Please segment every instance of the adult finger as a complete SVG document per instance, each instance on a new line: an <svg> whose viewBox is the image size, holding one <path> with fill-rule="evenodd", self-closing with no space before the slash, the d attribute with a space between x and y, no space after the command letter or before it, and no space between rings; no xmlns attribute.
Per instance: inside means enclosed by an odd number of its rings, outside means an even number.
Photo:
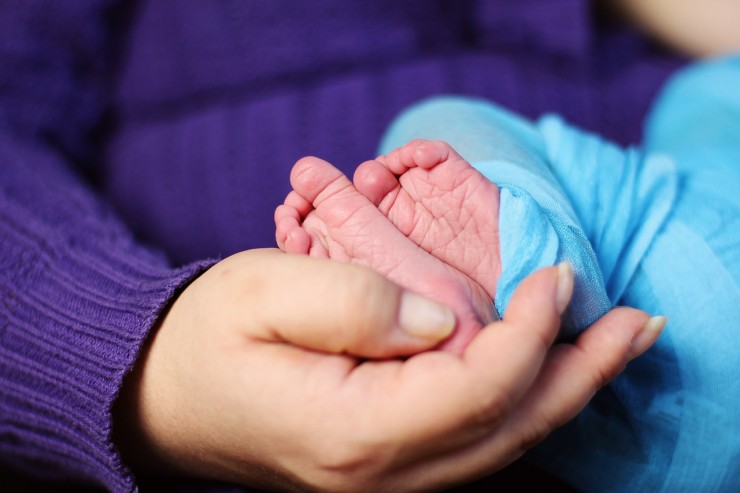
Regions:
<svg viewBox="0 0 740 493"><path fill-rule="evenodd" d="M264 256L264 260L250 267L251 277L259 282L260 290L253 298L259 306L253 314L263 323L252 325L252 336L268 340L283 341L303 348L339 354L345 353L360 357L381 358L413 354L432 347L451 334L455 325L455 317L451 309L399 287L382 276L364 267L305 256L286 255L275 250L262 250L243 253Z"/></svg>
<svg viewBox="0 0 740 493"><path fill-rule="evenodd" d="M415 355L405 361L370 361L357 366L345 376L332 408L343 408L347 423L331 423L332 428L340 427L347 443L330 458L331 468L359 467L358 477L372 476L378 470L387 471L389 476L427 462L437 464L432 469L407 478L410 484L416 480L420 489L470 477L466 471L479 464L468 459L457 471L448 466L460 453L496 431L531 384L558 329L560 315L572 283L572 271L565 267L544 269L530 276L521 284L510 304L511 315L478 334L462 357L449 353L434 351ZM508 463L511 450L504 457L488 458L487 462ZM369 460L367 470L357 466ZM328 271L326 262L321 268L324 274ZM274 278L282 276L273 270Z"/></svg>
<svg viewBox="0 0 740 493"><path fill-rule="evenodd" d="M514 419L507 423L506 430L513 441L519 441L522 452L536 444L552 431L575 417L587 404L597 391L621 373L630 359L640 354L656 341L665 325L665 317L650 317L642 311L630 308L616 308L597 321L572 344L558 344L550 353L538 379L524 399Z"/></svg>
<svg viewBox="0 0 740 493"><path fill-rule="evenodd" d="M518 287L509 303L502 321L489 325L484 331L479 341L474 341L469 347L465 355L466 362L472 370L484 375L492 364L491 360L495 358L497 371L491 375L490 388L499 391L501 401L508 401L510 405L514 405L533 383L560 328L560 317L572 296L574 280L572 266L566 262L555 267L542 269L527 277ZM492 346L496 350L492 354Z"/></svg>
<svg viewBox="0 0 740 493"><path fill-rule="evenodd" d="M596 391L619 373L628 360L641 353L655 341L665 321L661 316L648 319L648 315L641 311L627 308L617 308L592 325L574 344L559 344L550 349L532 384L517 404L514 390L506 411L491 414L483 414L483 422L477 434L468 434L466 440L452 439L444 444L450 448L430 447L428 456L420 457L404 469L402 481L411 489L429 484L450 485L460 481L494 472L507 465L582 410ZM473 400L467 404L469 408L481 410ZM492 333L497 325L492 325L486 332ZM486 422L496 424L487 427ZM527 387L525 380L521 388Z"/></svg>
<svg viewBox="0 0 740 493"><path fill-rule="evenodd" d="M428 460L416 467L423 468L426 479L430 479L430 472L438 476L441 481L485 475L499 470L541 441L550 433L576 416L587 404L598 389L605 385L622 371L628 360L641 353L657 339L666 320L662 317L649 318L643 311L627 308L616 308L592 325L574 344L558 344L551 349L533 385L499 428L476 441L460 447L453 454L440 454L432 461ZM406 473L409 478L416 478L416 471L412 468Z"/></svg>
<svg viewBox="0 0 740 493"><path fill-rule="evenodd" d="M398 374L400 381L396 393L382 402L387 411L395 414L382 422L396 426L387 432L391 436L403 436L406 443L424 444L425 452L436 452L453 449L476 441L492 432L508 415L535 380L549 348L558 331L561 313L572 291L572 270L567 266L543 269L527 277L520 285L511 300L504 320L489 325L474 338L461 358L441 353L428 353L415 356L407 361Z"/></svg>

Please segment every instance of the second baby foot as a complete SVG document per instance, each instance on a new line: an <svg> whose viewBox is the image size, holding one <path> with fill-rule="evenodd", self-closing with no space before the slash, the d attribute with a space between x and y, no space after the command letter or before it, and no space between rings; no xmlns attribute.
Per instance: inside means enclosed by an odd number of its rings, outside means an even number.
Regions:
<svg viewBox="0 0 740 493"><path fill-rule="evenodd" d="M429 254L400 232L378 208L355 189L352 183L337 168L319 158L307 157L297 162L291 173L291 183L294 189L286 198L285 203L275 210L277 244L287 252L335 259L367 266L406 288L452 307L457 317L457 326L452 336L442 344L440 348L460 353L481 327L493 319L492 300L482 287L457 270Z"/></svg>
<svg viewBox="0 0 740 493"><path fill-rule="evenodd" d="M501 272L498 223L499 189L475 169L447 144L439 141L414 140L384 156L364 163L356 170L353 181L356 189L376 205L403 234L427 252L471 278L484 288L491 298L495 298L495 287Z"/></svg>

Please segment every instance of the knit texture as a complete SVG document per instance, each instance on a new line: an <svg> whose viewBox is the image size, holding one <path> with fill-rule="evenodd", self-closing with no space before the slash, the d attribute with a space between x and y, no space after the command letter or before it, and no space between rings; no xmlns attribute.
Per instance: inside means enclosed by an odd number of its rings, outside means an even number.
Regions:
<svg viewBox="0 0 740 493"><path fill-rule="evenodd" d="M373 154L385 126L408 104L439 93L459 93L490 98L532 117L550 110L623 143L638 140L642 117L661 82L681 63L625 29L594 23L587 0L465 1L392 0L295 2L166 0L45 2L38 0L0 2L0 122L0 297L0 461L35 476L67 477L124 492L136 488L110 440L110 407L144 340L173 294L209 264L200 261L248 248L274 245L272 211L288 191L290 166L304 154L320 155L348 171Z"/></svg>
<svg viewBox="0 0 740 493"><path fill-rule="evenodd" d="M588 0L463 2L414 0L401 3L392 0L345 2L339 0L299 3L288 9L283 2L238 1L222 3L161 0L141 3L131 27L114 94L115 130L107 141L103 185L108 196L140 237L163 247L178 262L275 244L272 212L290 190L289 169L300 156L315 155L327 159L350 176L357 165L375 154L381 136L392 120L409 105L439 94L461 94L485 98L533 119L546 112L558 112L573 123L605 135L623 144L640 140L642 119L659 85L679 63L628 32L599 26L591 19ZM508 25L522 24L516 37L500 27L498 16L505 14ZM542 25L549 26L547 39L535 33ZM550 42L559 34L561 41L556 52Z"/></svg>
<svg viewBox="0 0 740 493"><path fill-rule="evenodd" d="M118 491L132 490L133 483L111 442L111 408L126 373L133 365L143 341L176 291L202 270L207 263L172 270L163 257L136 244L113 213L95 199L53 156L41 149L27 147L0 137L0 159L5 175L0 192L0 252L0 298L2 302L0 321L0 453L3 460L37 477L90 481Z"/></svg>
<svg viewBox="0 0 740 493"><path fill-rule="evenodd" d="M132 491L135 483L111 441L111 408L127 372L132 368L144 340L176 292L211 263L207 261L172 269L164 256L139 244L109 206L91 192L90 187L75 173L71 162L92 156L92 145L83 146L84 137L101 114L105 103L98 89L104 85L99 73L108 50L102 32L106 2L88 2L89 11L70 9L55 11L55 4L17 3L5 3L0 18L4 34L0 63L14 77L3 77L0 98L0 298L0 461L34 477L72 480L102 486L111 491Z"/></svg>

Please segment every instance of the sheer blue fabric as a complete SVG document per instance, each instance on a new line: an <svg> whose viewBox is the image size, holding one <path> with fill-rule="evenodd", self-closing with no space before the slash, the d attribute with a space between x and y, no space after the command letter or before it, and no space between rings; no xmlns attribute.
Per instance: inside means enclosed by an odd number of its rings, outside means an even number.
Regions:
<svg viewBox="0 0 740 493"><path fill-rule="evenodd" d="M502 269L495 298L497 309L502 313L518 283L536 268L568 259L577 272L574 298L563 319L563 338L573 337L615 304L625 304L670 317L666 332L648 353L630 364L624 374L598 394L583 413L528 454L528 459L584 491L728 491L740 485L740 309L740 58L733 57L696 64L671 80L654 106L646 127L644 145L626 150L572 126L553 114L532 123L485 101L452 97L429 100L408 110L394 122L380 146L383 153L414 138L445 140L502 190L499 214Z"/></svg>

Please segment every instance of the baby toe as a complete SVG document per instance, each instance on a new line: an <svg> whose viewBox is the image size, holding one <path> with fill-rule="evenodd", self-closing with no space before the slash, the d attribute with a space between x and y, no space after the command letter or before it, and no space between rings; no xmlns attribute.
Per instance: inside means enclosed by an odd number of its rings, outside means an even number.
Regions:
<svg viewBox="0 0 740 493"><path fill-rule="evenodd" d="M291 172L290 179L291 185L296 193L308 203L314 203L317 197L343 178L348 181L341 171L329 163L316 157L304 157L295 164Z"/></svg>
<svg viewBox="0 0 740 493"><path fill-rule="evenodd" d="M394 191L399 185L398 179L391 171L378 160L371 160L363 163L357 168L354 174L353 181L355 188L373 204L377 207L387 195Z"/></svg>
<svg viewBox="0 0 740 493"><path fill-rule="evenodd" d="M296 227L290 229L286 236L284 252L292 254L308 254L312 243L309 234L302 228L296 225Z"/></svg>

